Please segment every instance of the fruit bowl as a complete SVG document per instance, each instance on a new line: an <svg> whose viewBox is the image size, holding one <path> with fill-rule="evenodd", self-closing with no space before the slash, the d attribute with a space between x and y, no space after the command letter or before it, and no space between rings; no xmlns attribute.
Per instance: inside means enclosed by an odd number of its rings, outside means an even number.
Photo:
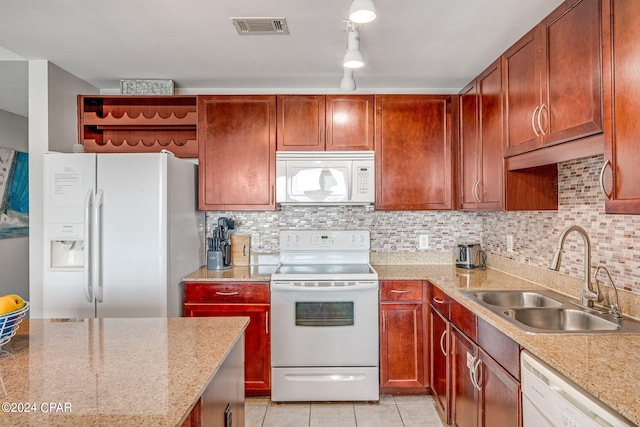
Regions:
<svg viewBox="0 0 640 427"><path fill-rule="evenodd" d="M16 334L17 330L22 319L29 309L29 302L25 300L25 305L21 308L10 313L5 314L0 316L0 347L9 342L12 337Z"/></svg>

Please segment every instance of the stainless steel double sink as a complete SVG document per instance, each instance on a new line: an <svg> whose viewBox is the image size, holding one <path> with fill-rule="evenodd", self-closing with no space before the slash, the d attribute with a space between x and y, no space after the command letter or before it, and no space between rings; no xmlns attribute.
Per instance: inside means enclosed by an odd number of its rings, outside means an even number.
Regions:
<svg viewBox="0 0 640 427"><path fill-rule="evenodd" d="M524 331L530 333L631 333L635 334L640 333L640 322L630 318L616 319L608 313L603 313L598 310L580 306L577 301L554 291L546 290L467 290L461 292L466 296L477 302Z"/></svg>

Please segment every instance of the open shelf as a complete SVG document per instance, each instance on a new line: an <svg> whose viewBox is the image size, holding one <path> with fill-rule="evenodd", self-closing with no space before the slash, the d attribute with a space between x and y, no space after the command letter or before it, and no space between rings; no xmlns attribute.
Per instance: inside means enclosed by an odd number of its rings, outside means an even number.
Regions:
<svg viewBox="0 0 640 427"><path fill-rule="evenodd" d="M106 153L157 152L165 149L173 152L176 156L194 158L198 156L197 130L197 96L119 96L79 95L78 100L79 143L84 145L86 152Z"/></svg>

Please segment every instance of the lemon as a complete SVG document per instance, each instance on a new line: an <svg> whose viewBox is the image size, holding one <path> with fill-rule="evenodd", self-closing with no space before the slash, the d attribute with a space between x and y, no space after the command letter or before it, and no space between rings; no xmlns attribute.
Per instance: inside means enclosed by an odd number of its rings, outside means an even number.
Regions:
<svg viewBox="0 0 640 427"><path fill-rule="evenodd" d="M4 315L12 312L18 309L17 304L15 300L9 296L3 296L1 297L0 298L0 315Z"/></svg>
<svg viewBox="0 0 640 427"><path fill-rule="evenodd" d="M19 295L13 294L7 294L9 295L4 295L14 300L16 304L17 308L15 309L20 309L24 307L25 303L25 301Z"/></svg>

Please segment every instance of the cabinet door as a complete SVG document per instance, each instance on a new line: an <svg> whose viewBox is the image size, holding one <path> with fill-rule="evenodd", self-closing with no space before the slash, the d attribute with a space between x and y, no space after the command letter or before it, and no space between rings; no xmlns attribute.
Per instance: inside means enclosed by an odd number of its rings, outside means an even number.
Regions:
<svg viewBox="0 0 640 427"><path fill-rule="evenodd" d="M481 393L479 401L480 407L480 422L479 426L512 426L516 427L520 425L521 416L520 391L520 384L496 362L484 352L480 348L479 355L481 362L478 368L478 381L481 388Z"/></svg>
<svg viewBox="0 0 640 427"><path fill-rule="evenodd" d="M326 150L373 150L374 146L374 95L326 95Z"/></svg>
<svg viewBox="0 0 640 427"><path fill-rule="evenodd" d="M479 122L478 111L478 96L476 86L476 79L461 91L459 103L460 128L459 143L460 148L459 152L460 164L460 183L459 192L461 209L476 209L478 205L477 192L477 185L479 184L480 164L478 153L480 144L478 126Z"/></svg>
<svg viewBox="0 0 640 427"><path fill-rule="evenodd" d="M396 392L396 388L408 389L408 388L425 390L427 386L426 379L424 346L423 307L422 301L413 303L381 303L381 341L380 362L381 392Z"/></svg>
<svg viewBox="0 0 640 427"><path fill-rule="evenodd" d="M530 31L503 54L503 82L505 113L506 137L506 145L505 156L511 156L538 148L541 144L536 126L537 117L541 103L541 75L538 44L540 35L538 26Z"/></svg>
<svg viewBox="0 0 640 427"><path fill-rule="evenodd" d="M476 193L479 201L478 208L483 209L502 209L504 197L503 182L504 170L503 119L502 96L502 76L501 61L497 60L478 77L479 111L479 119L480 123L479 130L480 171L478 179L479 183L476 187Z"/></svg>
<svg viewBox="0 0 640 427"><path fill-rule="evenodd" d="M307 150L324 151L325 147L325 95L277 95L277 151L302 151Z"/></svg>
<svg viewBox="0 0 640 427"><path fill-rule="evenodd" d="M275 138L276 134L275 119L275 96L198 96L199 130L199 210L275 210Z"/></svg>
<svg viewBox="0 0 640 427"><path fill-rule="evenodd" d="M462 91L460 98L460 190L460 208L465 209L502 209L504 197L503 183L504 167L503 124L501 62L499 58L477 78Z"/></svg>
<svg viewBox="0 0 640 427"><path fill-rule="evenodd" d="M376 100L376 197L375 208L383 210L410 210L451 209L453 197L452 188L452 133L454 129L457 137L457 123L452 123L452 109L457 109L457 98L449 95L377 95Z"/></svg>
<svg viewBox="0 0 640 427"><path fill-rule="evenodd" d="M471 368L477 360L478 351L475 343L474 343L456 328L451 328L451 418L452 424L458 427L476 427L478 424L478 408L477 404L479 396L478 391L471 379Z"/></svg>
<svg viewBox="0 0 640 427"><path fill-rule="evenodd" d="M547 17L541 24L544 35L542 62L546 83L543 87L543 103L541 107L541 122L545 146L599 133L603 131L602 62L601 0L574 0L566 3Z"/></svg>
<svg viewBox="0 0 640 427"><path fill-rule="evenodd" d="M248 316L251 320L245 332L245 395L270 395L271 364L270 359L269 305L265 304L194 304L186 303L185 308L185 317Z"/></svg>
<svg viewBox="0 0 640 427"><path fill-rule="evenodd" d="M610 11L608 2L603 2L605 8L603 12L604 32L608 36L604 41L606 65L604 69L610 76L611 84L607 86L605 99L607 120L605 157L608 163L607 170L609 181L606 186L610 196L605 205L606 212L620 214L640 214L640 167L640 151L639 147L640 133L637 116L640 109L640 75L637 64L640 57L640 2L632 0L614 0Z"/></svg>
<svg viewBox="0 0 640 427"><path fill-rule="evenodd" d="M449 350L450 348L450 322L439 312L431 306L430 311L430 344L429 348L430 354L430 383L433 396L437 406L445 419L449 424L450 420L449 398L450 394Z"/></svg>

